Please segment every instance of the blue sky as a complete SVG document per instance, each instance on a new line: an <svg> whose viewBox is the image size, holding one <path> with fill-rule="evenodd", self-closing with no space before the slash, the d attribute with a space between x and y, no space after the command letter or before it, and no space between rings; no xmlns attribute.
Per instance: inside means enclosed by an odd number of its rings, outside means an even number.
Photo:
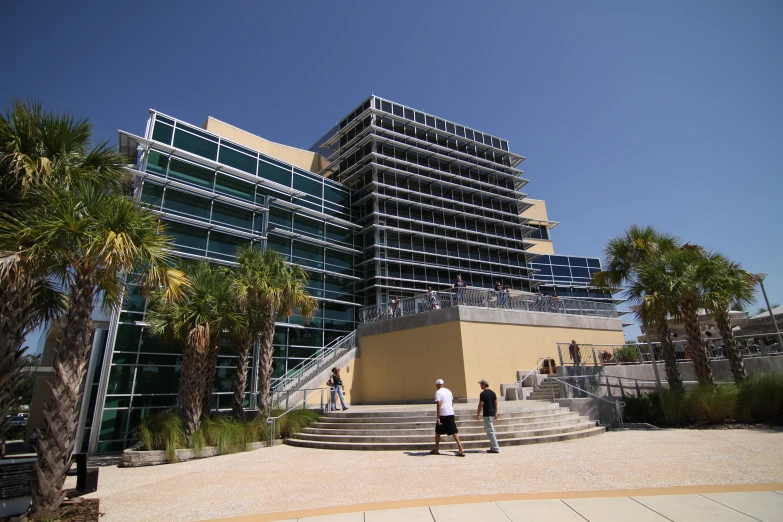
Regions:
<svg viewBox="0 0 783 522"><path fill-rule="evenodd" d="M99 138L115 141L117 128L141 133L150 107L199 125L210 115L275 141L306 148L371 92L508 139L512 150L526 156L527 194L547 200L550 218L562 222L552 233L558 253L600 256L604 243L634 222L651 225L739 260L748 270L770 272L766 286L772 302L783 301L781 217L783 130L783 3L776 1L600 2L369 2L365 1L213 2L50 2L9 0L0 4L0 45L4 51L0 106L17 97L35 99L52 108L91 118Z"/></svg>

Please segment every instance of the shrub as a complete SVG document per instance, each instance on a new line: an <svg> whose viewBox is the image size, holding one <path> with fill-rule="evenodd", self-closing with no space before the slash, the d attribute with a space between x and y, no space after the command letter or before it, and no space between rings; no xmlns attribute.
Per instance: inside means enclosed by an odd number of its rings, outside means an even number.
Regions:
<svg viewBox="0 0 783 522"><path fill-rule="evenodd" d="M626 345L614 351L614 358L615 362L620 363L633 363L637 362L639 358L637 346L635 345Z"/></svg>
<svg viewBox="0 0 783 522"><path fill-rule="evenodd" d="M684 401L684 406L688 419L694 423L720 423L734 420L738 393L738 388L733 385L714 387L708 386L701 386L688 392Z"/></svg>
<svg viewBox="0 0 783 522"><path fill-rule="evenodd" d="M301 431L305 427L319 419L320 414L317 410L303 409L294 409L276 421L276 437L283 438L288 438ZM283 410L277 410L272 412L272 416L276 416L283 412Z"/></svg>
<svg viewBox="0 0 783 522"><path fill-rule="evenodd" d="M158 415L143 419L140 426L139 431L140 437L144 446L148 450L165 450L168 462L177 462L176 449L187 447L187 441L181 417L175 411L168 411Z"/></svg>
<svg viewBox="0 0 783 522"><path fill-rule="evenodd" d="M737 416L742 420L750 422L763 422L773 424L783 424L783 374L764 374L750 377L740 385L737 397Z"/></svg>
<svg viewBox="0 0 783 522"><path fill-rule="evenodd" d="M659 423L663 416L661 405L660 398L657 392L649 392L641 395L641 397L627 396L623 399L625 406L623 411L624 415L624 420L627 422L653 423Z"/></svg>

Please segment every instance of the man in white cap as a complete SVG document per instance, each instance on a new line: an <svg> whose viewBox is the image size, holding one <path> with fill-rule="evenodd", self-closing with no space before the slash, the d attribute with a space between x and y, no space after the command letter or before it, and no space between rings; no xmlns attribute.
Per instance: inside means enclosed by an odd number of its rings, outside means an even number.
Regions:
<svg viewBox="0 0 783 522"><path fill-rule="evenodd" d="M486 433L490 441L490 448L486 453L499 453L499 447L494 428L494 421L496 421L498 416L498 407L496 394L489 388L489 384L487 380L483 379L478 382L482 390L480 395L476 418L477 422L481 420L480 418L483 412L483 421Z"/></svg>
<svg viewBox="0 0 783 522"><path fill-rule="evenodd" d="M444 386L444 382L441 378L435 382L437 390L435 395L436 409L436 422L435 449L430 452L430 454L439 455L439 447L441 435L453 435L458 447L458 451L457 456L461 457L465 456L458 434L453 406L453 394Z"/></svg>

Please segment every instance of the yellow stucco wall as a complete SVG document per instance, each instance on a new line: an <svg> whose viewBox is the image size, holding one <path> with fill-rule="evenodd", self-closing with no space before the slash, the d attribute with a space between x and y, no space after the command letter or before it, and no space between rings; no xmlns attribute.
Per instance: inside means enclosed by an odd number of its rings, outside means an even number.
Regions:
<svg viewBox="0 0 783 522"><path fill-rule="evenodd" d="M524 211L521 215L532 220L543 221L548 221L548 218L545 200L541 200L529 198L526 198L522 201L534 205Z"/></svg>
<svg viewBox="0 0 783 522"><path fill-rule="evenodd" d="M557 358L557 342L569 342L573 339L586 344L623 344L624 338L622 330L601 330L544 326L480 323L461 321L454 321L393 332L361 337L358 365L352 368L351 382L353 386L352 400L356 402L387 402L431 399L435 391L434 380L443 378L456 398L472 397L478 394L477 381L483 378L498 390L501 383L516 382L516 371L533 369L541 358L548 356ZM345 375L342 380L348 385Z"/></svg>
<svg viewBox="0 0 783 522"><path fill-rule="evenodd" d="M524 240L535 245L527 250L527 252L541 254L555 254L553 244L551 240L544 240L532 239L528 238Z"/></svg>
<svg viewBox="0 0 783 522"><path fill-rule="evenodd" d="M313 172L318 172L327 165L325 161L319 154L270 141L209 116L203 127L206 130L227 139L301 168Z"/></svg>

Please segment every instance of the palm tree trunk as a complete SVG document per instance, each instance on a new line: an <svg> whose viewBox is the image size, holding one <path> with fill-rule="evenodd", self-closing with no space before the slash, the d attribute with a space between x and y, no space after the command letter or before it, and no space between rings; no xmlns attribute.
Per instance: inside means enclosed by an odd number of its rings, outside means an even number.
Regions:
<svg viewBox="0 0 783 522"><path fill-rule="evenodd" d="M12 262L0 271L0 440L7 430L8 414L18 399L15 391L24 379L21 370L21 363L27 347L22 347L26 336L30 332L35 312L34 301L38 284L18 262Z"/></svg>
<svg viewBox="0 0 783 522"><path fill-rule="evenodd" d="M696 299L688 297L682 300L680 306L683 317L687 340L688 340L687 349L693 364L695 374L700 385L705 385L714 386L714 380L710 364L707 353L701 338L701 334L698 321L698 303Z"/></svg>
<svg viewBox="0 0 783 522"><path fill-rule="evenodd" d="M233 413L236 417L241 419L244 415L244 405L245 391L247 380L249 354L252 346L252 336L248 333L235 340L238 350L236 365L236 371L234 387L233 408Z"/></svg>
<svg viewBox="0 0 783 522"><path fill-rule="evenodd" d="M33 495L33 509L35 513L42 514L50 513L60 506L65 496L63 484L70 465L76 442L75 438L86 370L90 350L93 329L91 317L94 305L94 271L90 268L76 267L70 290L69 309L65 319L63 336L58 343L53 364L54 378L49 384L50 396L43 407L43 433L39 435L36 447L38 460Z"/></svg>
<svg viewBox="0 0 783 522"><path fill-rule="evenodd" d="M730 367L734 380L737 385L741 384L747 377L742 358L737 350L734 335L731 326L728 307L718 309L714 312L714 316L723 341L723 348L725 356L729 361Z"/></svg>
<svg viewBox="0 0 783 522"><path fill-rule="evenodd" d="M269 415L271 411L270 390L273 356L273 341L275 330L274 319L277 315L273 313L265 320L259 358L259 387L258 408L265 416Z"/></svg>
<svg viewBox="0 0 783 522"><path fill-rule="evenodd" d="M202 323L189 332L183 351L181 371L177 404L183 418L186 436L189 442L193 433L199 428L201 419L203 390L201 377L203 373L203 368L210 337L208 323Z"/></svg>
<svg viewBox="0 0 783 522"><path fill-rule="evenodd" d="M204 417L208 417L212 410L212 399L218 359L220 350L220 346L218 342L214 342L206 354L201 380L202 392L202 413Z"/></svg>
<svg viewBox="0 0 783 522"><path fill-rule="evenodd" d="M657 328L660 339L662 355L664 360L666 377L669 385L669 390L684 394L684 389L681 374L679 369L673 344L670 338L668 324L665 317L661 321L657 321Z"/></svg>

